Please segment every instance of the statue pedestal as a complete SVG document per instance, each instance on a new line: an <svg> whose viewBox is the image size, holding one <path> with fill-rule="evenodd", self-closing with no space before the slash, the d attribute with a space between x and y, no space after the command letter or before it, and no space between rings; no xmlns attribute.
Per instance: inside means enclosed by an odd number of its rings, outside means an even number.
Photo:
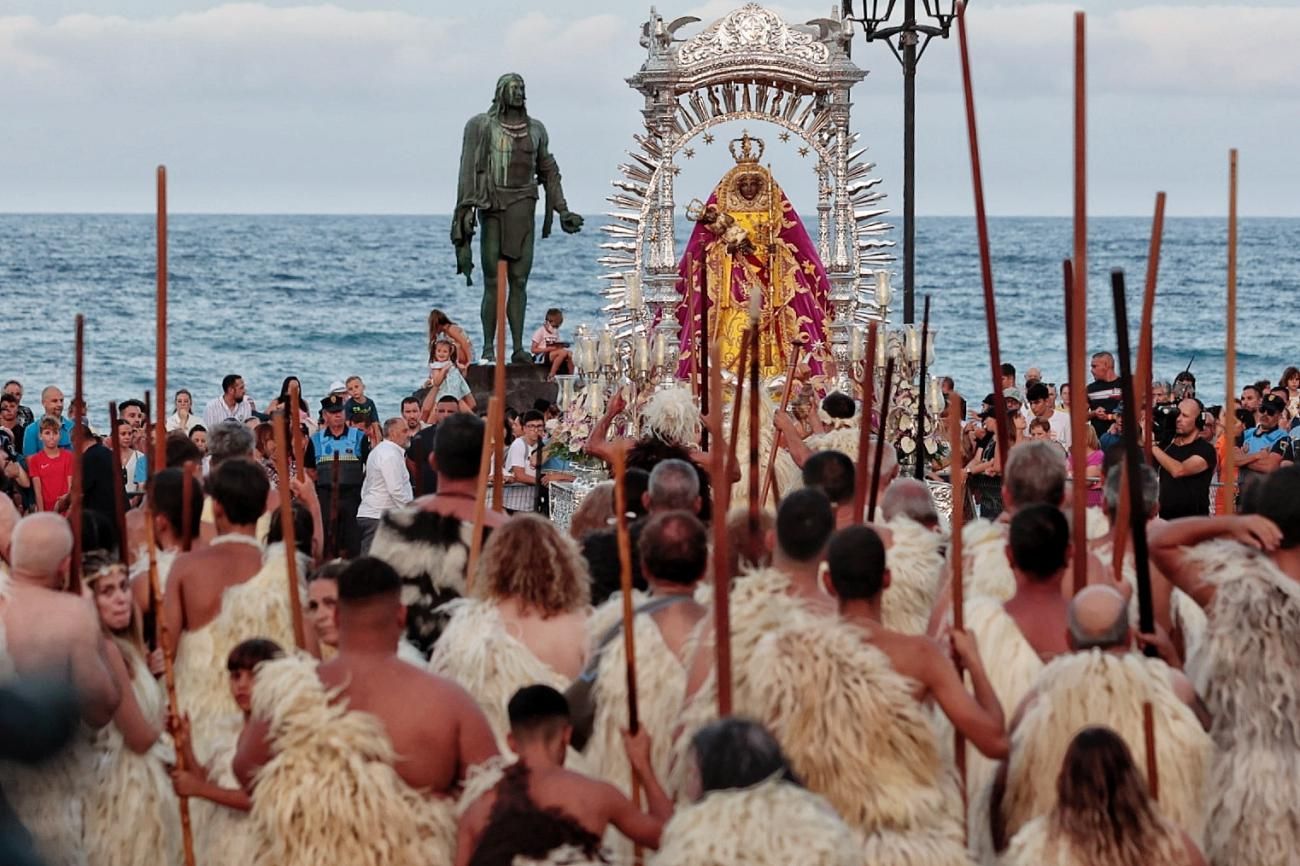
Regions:
<svg viewBox="0 0 1300 866"><path fill-rule="evenodd" d="M536 400L542 399L554 404L558 394L558 383L546 381L550 365L528 364L508 364L506 371L506 384L505 405L522 413L532 408ZM469 367L465 377L479 408L486 409L494 384L495 366L474 364Z"/></svg>

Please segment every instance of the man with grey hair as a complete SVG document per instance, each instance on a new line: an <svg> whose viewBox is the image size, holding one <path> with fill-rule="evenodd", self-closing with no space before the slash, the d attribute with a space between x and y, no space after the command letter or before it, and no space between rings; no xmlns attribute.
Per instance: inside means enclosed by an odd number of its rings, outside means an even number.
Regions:
<svg viewBox="0 0 1300 866"><path fill-rule="evenodd" d="M701 507L699 477L694 467L686 461L674 458L661 461L651 470L648 487L643 496L643 503L648 513L676 510L683 510L698 516Z"/></svg>
<svg viewBox="0 0 1300 866"><path fill-rule="evenodd" d="M408 505L413 498L410 476L405 464L405 449L410 439L410 429L403 418L388 418L384 423L384 439L370 451L367 460L356 519L359 532L361 556L367 556L382 515L387 511Z"/></svg>
<svg viewBox="0 0 1300 866"><path fill-rule="evenodd" d="M913 478L898 478L885 491L881 501L881 507L884 520L887 524L898 518L906 518L933 531L940 530L940 519L928 486L923 482Z"/></svg>
<svg viewBox="0 0 1300 866"><path fill-rule="evenodd" d="M5 636L0 651L0 668L10 676L59 678L75 688L80 698L82 721L95 729L110 724L121 698L107 662L106 649L96 610L86 598L65 591L74 539L65 518L49 513L39 513L20 520L13 530L11 553L11 579L0 605L0 622ZM0 785L18 817L30 832L40 853L49 864L86 864L83 836L83 794L93 782L93 757L85 747L72 746L56 757L32 768L0 762Z"/></svg>
<svg viewBox="0 0 1300 866"><path fill-rule="evenodd" d="M240 457L251 458L254 452L255 438L253 432L245 425L232 419L227 419L208 429L207 451L209 458L209 472L224 460Z"/></svg>

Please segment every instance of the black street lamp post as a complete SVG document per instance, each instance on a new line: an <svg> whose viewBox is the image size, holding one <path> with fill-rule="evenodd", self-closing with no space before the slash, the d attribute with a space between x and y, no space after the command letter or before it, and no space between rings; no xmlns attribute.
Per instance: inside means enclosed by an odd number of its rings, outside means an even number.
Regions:
<svg viewBox="0 0 1300 866"><path fill-rule="evenodd" d="M903 202L904 263L903 276L903 323L915 322L915 290L914 283L915 261L915 81L917 65L926 47L935 36L947 38L957 11L957 0L922 0L925 15L937 21L937 25L917 23L916 14L917 0L903 0L904 14L901 25L887 26L897 0L861 0L862 14L854 15L854 0L843 0L843 18L861 23L867 42L884 41L899 60L903 69L904 93L904 179ZM897 45L892 40L897 35Z"/></svg>

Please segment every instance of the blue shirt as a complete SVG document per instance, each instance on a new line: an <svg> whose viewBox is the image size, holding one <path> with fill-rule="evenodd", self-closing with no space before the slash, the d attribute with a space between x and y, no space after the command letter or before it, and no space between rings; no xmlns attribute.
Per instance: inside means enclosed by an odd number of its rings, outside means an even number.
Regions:
<svg viewBox="0 0 1300 866"><path fill-rule="evenodd" d="M23 456L30 456L43 449L39 434L39 420L27 426L23 438ZM59 443L59 448L71 449L71 434L73 423L70 418L63 417L61 421L61 429Z"/></svg>

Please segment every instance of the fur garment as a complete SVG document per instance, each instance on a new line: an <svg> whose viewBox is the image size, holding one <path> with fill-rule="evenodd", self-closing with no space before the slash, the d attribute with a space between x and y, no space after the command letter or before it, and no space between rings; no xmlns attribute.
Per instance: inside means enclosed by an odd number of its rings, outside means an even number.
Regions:
<svg viewBox="0 0 1300 866"><path fill-rule="evenodd" d="M697 803L679 807L663 830L660 849L649 856L648 866L841 866L867 866L871 864L854 833L823 798L795 785L771 779L748 789L712 791Z"/></svg>
<svg viewBox="0 0 1300 866"><path fill-rule="evenodd" d="M314 661L289 657L262 663L257 672L253 696L253 716L269 723L268 737L272 758L257 774L251 817L257 836L256 866L318 866L324 862L355 866L449 866L454 860L456 831L453 803L428 796L408 786L393 767L397 757L381 722L371 714L350 710L337 690L327 690L318 678Z"/></svg>
<svg viewBox="0 0 1300 866"><path fill-rule="evenodd" d="M1194 714L1176 695L1169 681L1170 670L1164 662L1132 653L1120 655L1093 649L1056 658L1044 667L1035 684L1036 698L1014 730L1002 811L1009 837L1033 819L1048 813L1056 806L1056 780L1071 739L1082 729L1095 724L1110 727L1124 739L1145 779L1147 752L1143 728L1143 701L1151 701L1155 723L1161 808L1164 814L1197 841L1202 833L1213 744Z"/></svg>
<svg viewBox="0 0 1300 866"><path fill-rule="evenodd" d="M906 517L898 517L886 524L893 536L887 552L887 562L892 582L882 597L882 618L885 629L906 634L920 635L926 632L930 615L941 586L945 537Z"/></svg>
<svg viewBox="0 0 1300 866"><path fill-rule="evenodd" d="M1202 544L1188 552L1193 561L1218 581L1203 642L1187 666L1214 719L1211 734L1218 749L1210 775L1210 797L1205 845L1207 857L1215 866L1296 866L1300 861L1300 584L1281 571L1267 555L1235 543L1221 541Z"/></svg>
<svg viewBox="0 0 1300 866"><path fill-rule="evenodd" d="M196 864L228 863L233 864L252 864L256 848L256 835L248 813L230 808L201 798L191 798L190 803ZM237 789L241 787L233 772L233 760L244 724L242 714L234 708L232 699L229 711L216 722L210 757L203 767L212 783L227 789Z"/></svg>
<svg viewBox="0 0 1300 866"><path fill-rule="evenodd" d="M770 567L741 576L733 589L731 607L734 711L765 723L781 743L795 771L813 791L827 798L845 820L865 837L866 862L884 865L924 864L966 864L959 817L959 799L942 764L934 732L913 695L913 683L894 671L886 655L865 643L862 631L832 616L820 615L788 594L789 578ZM716 716L716 675L685 706L674 758L679 793L693 733Z"/></svg>
<svg viewBox="0 0 1300 866"><path fill-rule="evenodd" d="M179 862L181 846L178 804L166 767L175 761L175 751L164 735L143 755L128 749L116 724L112 722L95 733L94 748L96 765L94 784L86 789L85 833L88 858L93 866L136 866L142 864L173 866ZM165 719L166 701L163 688L149 672L145 657L128 642L116 641L131 674L131 688L144 718L161 729Z"/></svg>
<svg viewBox="0 0 1300 866"><path fill-rule="evenodd" d="M1055 837L1051 830L1049 817L1043 816L1032 821L1018 832L1000 861L1001 866L1092 866L1100 861L1095 858L1087 858L1068 840ZM1153 839L1147 839L1148 849L1147 863L1173 866L1183 862L1186 850L1176 827L1165 821L1161 833Z"/></svg>
<svg viewBox="0 0 1300 866"><path fill-rule="evenodd" d="M376 530L369 555L382 559L397 571L402 581L401 601L407 608L407 639L427 660L449 617L442 606L465 595L466 571L472 539L472 525L453 516L436 513L417 507L407 507L385 511ZM484 542L490 536L491 528L484 528Z"/></svg>
<svg viewBox="0 0 1300 866"><path fill-rule="evenodd" d="M159 549L155 553L160 590L165 592L171 566L179 552ZM132 582L139 578L148 579L149 560L147 546L140 545L134 555L129 576Z"/></svg>
<svg viewBox="0 0 1300 866"><path fill-rule="evenodd" d="M979 596L986 596L1003 603L1015 595L1016 581L1006 554L1009 529L1009 523L976 519L966 524L963 529L963 579L964 597L969 600Z"/></svg>
<svg viewBox="0 0 1300 866"><path fill-rule="evenodd" d="M750 432L749 413L751 390L747 385L743 392L739 417L739 430L737 434L736 453L741 478L732 485L730 504L733 508L747 506L749 501L749 454ZM758 467L760 496L766 476L766 467L775 433L773 425L774 411L771 401L760 386L760 397L758 401ZM733 396L726 409L728 420L732 417ZM769 493L769 504L776 501L776 490ZM780 487L781 496L789 492L785 487ZM729 442L733 433L728 430L727 435Z"/></svg>
<svg viewBox="0 0 1300 866"><path fill-rule="evenodd" d="M1182 636L1184 649L1183 657L1188 658L1195 653L1204 635L1206 623L1206 613L1188 596L1177 588L1173 588L1170 597L1170 616L1173 625ZM1140 622L1140 610L1134 554L1131 548L1126 551L1121 572L1123 579L1133 590L1129 606L1129 622L1136 630ZM1091 551L1098 557L1109 574L1113 574L1113 539L1107 538L1096 542Z"/></svg>
<svg viewBox="0 0 1300 866"><path fill-rule="evenodd" d="M804 443L808 449L814 452L826 450L838 451L846 455L856 464L858 457L859 437L858 428L855 419L830 419L834 422L826 432L813 434L804 439ZM802 470L795 463L788 450L784 446L778 453L776 463L775 478L782 496L803 487Z"/></svg>
<svg viewBox="0 0 1300 866"><path fill-rule="evenodd" d="M220 612L212 621L198 630L181 632L175 660L175 675L178 702L182 712L190 715L192 727L192 747L196 758L206 765L211 757L216 724L230 711L231 701L226 665L229 652L241 642L252 637L268 638L287 650L294 648L293 620L288 589L288 572L283 543L277 542L267 548L261 570L247 581L228 587L222 595ZM304 560L299 556L299 598L306 599L307 592L303 577L307 572Z"/></svg>
<svg viewBox="0 0 1300 866"><path fill-rule="evenodd" d="M548 685L562 692L569 686L569 680L539 660L522 641L507 632L497 607L493 602L477 599L461 599L446 605L450 620L434 650L429 666L431 672L451 679L460 685L479 703L503 752L507 751L505 737L508 730L507 704L516 691L523 686L538 683Z"/></svg>

